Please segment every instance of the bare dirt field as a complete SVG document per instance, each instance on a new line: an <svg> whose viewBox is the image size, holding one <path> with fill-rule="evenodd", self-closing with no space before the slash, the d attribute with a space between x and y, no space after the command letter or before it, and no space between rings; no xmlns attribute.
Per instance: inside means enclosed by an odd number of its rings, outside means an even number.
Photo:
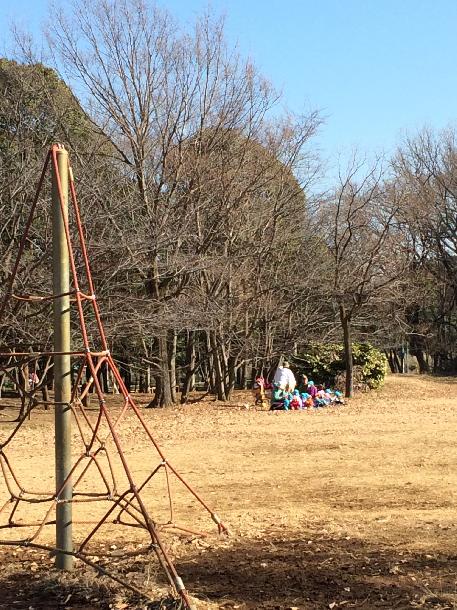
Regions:
<svg viewBox="0 0 457 610"><path fill-rule="evenodd" d="M231 529L230 537L218 537L210 518L191 501L185 488L173 483L176 520L212 534L202 539L195 536L165 537L177 568L198 609L281 610L407 608L457 608L457 379L391 375L381 391L357 397L348 405L309 412L262 412L254 409L251 392L238 392L230 406L207 399L171 410L142 410L168 459L198 491ZM53 569L53 559L40 550L0 546L0 609L179 608L170 600L164 575L148 557L112 561L119 574L150 592L153 602L149 604L103 577L97 577L79 560L73 573L63 577ZM17 440L6 450L22 482L53 489L53 413L35 410ZM141 477L154 467L148 443L134 418L127 416L120 436L133 471ZM135 548L142 541L141 530L112 525L102 530L96 542L102 556L103 548ZM153 516L166 519L166 501L162 480L143 491ZM0 434L3 439L12 425L13 401L2 399L0 403ZM16 515L18 521L38 518L38 506L26 505L25 513ZM0 538L10 540L18 536L17 530L0 529ZM90 470L85 484L89 490L99 473ZM87 518L95 508L85 504L79 516ZM39 537L44 542L52 541L52 526ZM4 484L0 483L0 503L9 498ZM116 396L109 400L114 413L119 409ZM83 536L83 527L75 526L75 540ZM149 397L138 395L139 404ZM2 513L1 526L9 515Z"/></svg>

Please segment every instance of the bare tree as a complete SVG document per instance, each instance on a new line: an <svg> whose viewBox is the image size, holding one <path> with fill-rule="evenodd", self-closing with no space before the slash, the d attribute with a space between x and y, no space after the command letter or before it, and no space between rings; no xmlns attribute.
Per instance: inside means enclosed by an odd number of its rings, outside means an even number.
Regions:
<svg viewBox="0 0 457 610"><path fill-rule="evenodd" d="M425 129L416 136L407 140L394 158L397 183L404 193L404 204L401 209L401 217L414 254L414 266L411 270L411 277L416 287L416 296L412 295L410 306L407 315L410 326L410 341L411 353L417 357L420 372L429 371L427 352L433 353L434 369L455 370L457 359L455 344L457 337L456 303L457 295L457 144L455 131L449 129L437 134Z"/></svg>
<svg viewBox="0 0 457 610"><path fill-rule="evenodd" d="M392 183L383 180L383 171L379 161L366 171L365 165L354 160L345 174L340 173L340 184L333 194L325 203L321 211L321 224L324 228L326 241L331 262L326 284L332 287L331 295L342 328L346 366L346 397L353 396L352 328L357 318L369 305L392 298L398 290L406 268L405 245L396 219L401 195Z"/></svg>
<svg viewBox="0 0 457 610"><path fill-rule="evenodd" d="M244 214L261 214L260 198L255 202L254 192L275 198L267 189L272 177L272 160L254 161L253 142L272 148L273 156L289 155L288 172L299 165L303 146L318 125L318 116L312 115L292 129L290 124L276 134L268 127L267 114L277 101L277 95L251 64L229 50L224 42L223 23L206 17L200 20L191 34L181 32L168 14L139 0L93 1L76 3L70 16L60 13L49 32L49 39L63 73L74 86L83 105L97 127L113 145L120 173L126 177L126 197L119 193L103 205L103 215L119 233L121 244L117 260L123 260L110 278L123 295L123 310L132 321L130 328L143 335L152 334L151 351L147 356L153 363L160 391L156 402L164 406L173 402L174 364L169 352L171 337L198 327L207 329L212 340L213 356L225 347L213 337L217 328L214 295L224 294L232 306L236 303L234 270L242 242L246 245L259 226L239 225ZM228 308L229 328L234 326L234 307ZM183 324L183 307L188 311ZM146 294L148 305L140 303Z"/></svg>

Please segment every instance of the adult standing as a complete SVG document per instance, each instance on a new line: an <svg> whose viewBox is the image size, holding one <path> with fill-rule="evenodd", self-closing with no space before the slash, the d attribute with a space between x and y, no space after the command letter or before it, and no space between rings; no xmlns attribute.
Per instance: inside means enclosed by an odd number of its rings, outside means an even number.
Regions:
<svg viewBox="0 0 457 610"><path fill-rule="evenodd" d="M275 373L274 379L274 383L278 384L280 388L284 391L288 392L292 392L295 388L296 384L296 380L294 375L292 371L290 370L288 361L284 361L283 365L278 367Z"/></svg>

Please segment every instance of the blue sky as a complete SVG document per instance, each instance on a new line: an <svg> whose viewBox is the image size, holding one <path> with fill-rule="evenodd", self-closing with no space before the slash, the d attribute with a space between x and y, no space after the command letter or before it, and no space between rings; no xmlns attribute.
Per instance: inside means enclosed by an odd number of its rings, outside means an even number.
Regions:
<svg viewBox="0 0 457 610"><path fill-rule="evenodd" d="M237 44L242 53L250 56L264 73L284 94L284 103L296 112L318 108L326 118L317 141L324 155L334 162L340 153L344 158L354 147L366 153L392 152L406 132L413 133L425 125L438 129L457 123L457 0L214 0L210 3L202 0L167 0L159 3L183 21L190 21L209 5L216 14L226 14L228 39ZM36 31L47 12L47 0L0 0L0 28L3 33L10 19L16 19Z"/></svg>

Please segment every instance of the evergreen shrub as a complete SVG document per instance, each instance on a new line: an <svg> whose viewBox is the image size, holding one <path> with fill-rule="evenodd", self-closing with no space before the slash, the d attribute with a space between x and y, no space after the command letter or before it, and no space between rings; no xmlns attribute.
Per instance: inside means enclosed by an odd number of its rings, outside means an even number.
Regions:
<svg viewBox="0 0 457 610"><path fill-rule="evenodd" d="M314 342L309 344L303 352L289 358L294 372L298 378L305 374L316 383L320 383L334 388L336 380L341 378L346 369L344 354L344 348L342 344L325 344ZM382 387L387 370L387 359L382 352L368 343L352 343L354 369L358 371L362 383L371 389Z"/></svg>

